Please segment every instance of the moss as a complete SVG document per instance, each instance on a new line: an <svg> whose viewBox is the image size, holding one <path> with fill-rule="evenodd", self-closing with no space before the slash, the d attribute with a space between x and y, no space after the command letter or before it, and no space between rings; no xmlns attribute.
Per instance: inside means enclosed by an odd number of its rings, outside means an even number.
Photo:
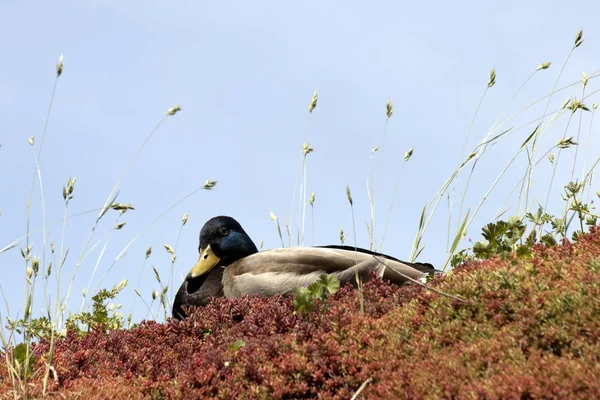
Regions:
<svg viewBox="0 0 600 400"><path fill-rule="evenodd" d="M156 399L213 397L218 398L302 398L347 399L369 378L370 383L362 393L363 398L487 398L600 398L600 283L600 231L593 229L591 233L580 237L576 243L565 242L554 247L532 246L532 258L507 257L462 265L445 278L436 278L430 283L439 289L468 299L466 305L412 285L401 288L379 281L364 285L365 314L361 313L357 293L348 286L328 298L327 305L310 314L294 315L293 299L280 297L269 298L217 299L206 307L196 310L187 322L171 321L161 324L147 320L133 329L108 332L98 328L83 336L73 330L57 342L54 362L58 379L51 386L51 395L56 397L115 398L152 398ZM47 358L48 343L44 341L33 346L36 357L36 368L42 369ZM0 391L9 391L10 385L3 363L0 367ZM32 397L40 394L42 373L32 376Z"/></svg>

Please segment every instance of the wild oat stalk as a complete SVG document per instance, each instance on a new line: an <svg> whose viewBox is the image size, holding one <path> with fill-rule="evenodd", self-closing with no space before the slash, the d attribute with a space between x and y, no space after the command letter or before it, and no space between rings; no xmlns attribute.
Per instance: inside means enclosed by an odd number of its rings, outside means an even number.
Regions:
<svg viewBox="0 0 600 400"><path fill-rule="evenodd" d="M147 308L148 312L152 317L153 320L156 320L156 318L153 312L152 313L151 305L148 305L140 293L137 289L134 289L134 291L142 301ZM153 300L155 299L155 292L154 290L152 294Z"/></svg>
<svg viewBox="0 0 600 400"><path fill-rule="evenodd" d="M487 139L496 128L501 117L512 103L517 96L535 75L537 72L548 69L552 63L547 61L540 64L521 85L518 89L504 106L502 110L498 116L486 138ZM490 75L490 79L474 115L465 140L461 154L461 159L463 158L465 149L475 121L484 98L487 93L488 89L492 87L495 83L495 68ZM458 218L458 223L462 218L462 213L467 192L475 169L475 164L471 169L468 179L462 194ZM452 199L449 203L449 219L447 237L447 246L449 245L450 233L450 225L454 195L454 186L452 192ZM537 131L528 139L530 140ZM538 125L539 130L540 125Z"/></svg>
<svg viewBox="0 0 600 400"><path fill-rule="evenodd" d="M399 172L394 190L390 204L389 210L386 219L383 236L382 238L380 251L383 252L385 239L393 208L393 206L397 193L399 186L400 180L405 164L409 161L413 154L414 150L415 149L411 148L405 153L404 160L401 167Z"/></svg>
<svg viewBox="0 0 600 400"><path fill-rule="evenodd" d="M76 263L74 271L65 297L61 303L66 306L74 283L75 277L79 268L98 224L101 219L115 201L118 194L118 188L137 158L141 153L146 145L155 134L167 118L174 115L181 110L181 106L174 106L168 110L166 114L149 134L130 161L117 181L107 198L103 207L98 215L85 243L79 258Z"/></svg>
<svg viewBox="0 0 600 400"><path fill-rule="evenodd" d="M143 262L135 289L139 288L141 284L142 277L144 272L146 263L152 252L152 246L148 246L145 253L145 257ZM133 306L132 312L135 311L135 306L137 303L136 301ZM143 302L143 299L137 290L136 291Z"/></svg>
<svg viewBox="0 0 600 400"><path fill-rule="evenodd" d="M188 213L185 213L182 218L180 227L177 236L177 238L175 243L174 252L171 265L169 281L169 287L171 288L172 292L171 301L170 299L170 303L171 305L174 299L175 292L173 289L173 279L174 267L176 260L176 254L181 233L184 226L186 225L189 215Z"/></svg>
<svg viewBox="0 0 600 400"><path fill-rule="evenodd" d="M355 278L357 283L358 289L360 307L361 313L365 314L364 313L364 297L362 287L362 280L360 279L356 265L358 265L358 260L355 260ZM346 189L346 193L348 201L350 205L352 215L353 229L354 244L355 250L357 247L357 243L355 222L355 218L353 204L353 200L349 186L347 185ZM343 229L341 232L341 237L343 237Z"/></svg>
<svg viewBox="0 0 600 400"><path fill-rule="evenodd" d="M379 146L375 146L371 151L370 160L370 179L367 183L367 193L369 201L370 211L370 221L367 225L367 228L369 236L369 249L373 251L374 239L374 221L375 217L374 198L374 189L373 166L373 160L375 153L379 150Z"/></svg>
<svg viewBox="0 0 600 400"><path fill-rule="evenodd" d="M569 60L575 49L579 47L583 42L583 31L581 28L577 33L572 47L563 64L555 82L551 93L546 104L544 111L542 115L545 115L549 107L552 96L555 91L559 81ZM536 149L537 149L538 136L536 135L533 140L531 152L531 155L529 159L529 165L525 172L527 177L525 185L525 205L529 204L529 191L531 186L531 182L533 178L533 168L530 161L534 158Z"/></svg>
<svg viewBox="0 0 600 400"><path fill-rule="evenodd" d="M173 209L198 192L202 190L212 190L216 186L217 182L212 180L206 180L204 185L194 190L173 204L160 214L153 220L141 229L127 244L119 253L112 262L105 273L103 277L98 284L97 287L98 288L117 262L124 256L133 243L135 243L140 236L144 233L159 220Z"/></svg>
<svg viewBox="0 0 600 400"><path fill-rule="evenodd" d="M314 210L315 194L316 193L312 192L310 197L309 198L309 203L311 207L311 241L314 246Z"/></svg>
<svg viewBox="0 0 600 400"><path fill-rule="evenodd" d="M588 144L591 143L591 135L595 112L598 107L598 103L593 103L592 108L592 114L590 120L589 127L588 140ZM586 172L586 165L589 154L590 147L589 144L586 148L586 152L585 154L582 172L582 179ZM588 186L588 192L587 201L589 204L590 200L591 191L592 189L591 180L590 178L590 183Z"/></svg>
<svg viewBox="0 0 600 400"><path fill-rule="evenodd" d="M493 137L489 139L486 139L493 134L513 119L538 103L549 98L554 94L581 83L581 81L553 90L550 94L545 95L524 107L510 116L501 123L496 125L488 134L485 139L480 142L444 183L441 188L431 201L425 205L424 212L418 229L415 238L411 252L410 260L413 261L418 253L422 250L420 243L425 232L434 214L441 199L454 181L462 169L474 159L480 158L485 152L489 145L497 141L512 130L512 128L507 129ZM551 120L552 123L560 114L561 110L558 110ZM596 78L598 70L592 76ZM484 198L484 202L489 194L488 192ZM477 213L477 211L472 215L471 220ZM498 180L492 186L493 189ZM504 175L505 169L500 176ZM590 97L591 93L585 97ZM548 114L544 112L544 117ZM481 204L477 209L478 211ZM592 93L600 91L598 90Z"/></svg>
<svg viewBox="0 0 600 400"><path fill-rule="evenodd" d="M40 166L41 155L51 113L59 77L61 76L64 66L63 56L61 55L56 65L56 76L44 125L40 147L36 156L34 152L36 168L32 180L31 188L27 204L27 225L26 230L27 234L26 245L26 249L30 250L29 239L31 209L31 205L36 176L40 184L40 189L42 209L43 253L41 265L45 267L46 238L45 205L41 175ZM24 376L24 380L22 388L24 398L28 398L27 391L27 377L29 376L30 360L30 352L31 336L28 331L27 327L31 320L31 308L33 300L34 286L31 282L27 283L27 275L31 275L29 272L28 258L25 259L26 269L25 289L24 291L25 299L24 303L25 309L23 321L25 326L23 333L26 346L26 355L25 362L23 366ZM34 144L34 138L32 136L28 141L32 147Z"/></svg>
<svg viewBox="0 0 600 400"><path fill-rule="evenodd" d="M306 169L307 171L306 165L307 155L315 150L310 146L309 142L305 142L303 145L303 180L301 185L302 207L302 225L300 238L301 238L299 245L304 245L305 226L306 212L306 202L307 192L306 185L307 181L306 176Z"/></svg>
<svg viewBox="0 0 600 400"><path fill-rule="evenodd" d="M303 153L298 159L292 198L292 202L289 219L286 222L286 229L288 236L288 247L291 247L291 233L293 229L292 222L293 224L293 217L295 205L296 191L298 184L298 177L300 172L301 160L306 159L306 155L303 149ZM318 92L315 90L308 107L309 115L308 115L305 129L303 143L307 143L306 139L312 114L318 103ZM306 199L302 195L303 186L301 186L299 204L305 204ZM298 229L298 244L300 244L300 226ZM298 212L300 221L301 218L301 212L300 208ZM305 177L305 168L303 174Z"/></svg>
<svg viewBox="0 0 600 400"><path fill-rule="evenodd" d="M274 221L276 224L278 232L279 237L281 241L281 245L283 249L285 246L283 239L283 238L279 221L276 215L272 212L270 212L270 219Z"/></svg>
<svg viewBox="0 0 600 400"><path fill-rule="evenodd" d="M369 196L371 218L370 219L369 233L370 241L369 249L373 251L374 241L375 220L376 214L376 208L378 196L378 192L383 164L383 158L389 121L394 112L394 107L390 100L386 100L386 119L384 128L383 141L382 139L379 167L377 173L377 180L373 181L373 156L381 147L377 146L372 150L371 155L370 187L367 188L368 198Z"/></svg>

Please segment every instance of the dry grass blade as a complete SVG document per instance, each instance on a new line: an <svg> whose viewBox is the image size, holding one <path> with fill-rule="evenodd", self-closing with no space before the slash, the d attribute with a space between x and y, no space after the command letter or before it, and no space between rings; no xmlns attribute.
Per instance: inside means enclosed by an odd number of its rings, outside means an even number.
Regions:
<svg viewBox="0 0 600 400"><path fill-rule="evenodd" d="M541 122L540 124L538 124L534 130L524 142L521 147L522 150L535 136L538 133L541 126Z"/></svg>
<svg viewBox="0 0 600 400"><path fill-rule="evenodd" d="M388 266L384 260L375 255L373 257L379 262L391 270L395 273L412 282L429 290L441 295L452 299L461 302L465 303L468 301L463 298L446 293L427 285L423 283L418 280L414 279L409 276L402 273Z"/></svg>
<svg viewBox="0 0 600 400"><path fill-rule="evenodd" d="M0 253L2 253L11 249L17 246L18 244L17 242L13 242L2 249L1 248Z"/></svg>
<svg viewBox="0 0 600 400"><path fill-rule="evenodd" d="M468 210L462 223L459 229L456 234L453 242L449 250L447 258L442 269L445 272L447 266L452 256L456 250L461 239L461 238L465 236L466 232L466 227L469 215L470 210Z"/></svg>
<svg viewBox="0 0 600 400"><path fill-rule="evenodd" d="M351 398L351 400L356 400L362 391L372 382L372 378L370 376L368 379L364 381Z"/></svg>

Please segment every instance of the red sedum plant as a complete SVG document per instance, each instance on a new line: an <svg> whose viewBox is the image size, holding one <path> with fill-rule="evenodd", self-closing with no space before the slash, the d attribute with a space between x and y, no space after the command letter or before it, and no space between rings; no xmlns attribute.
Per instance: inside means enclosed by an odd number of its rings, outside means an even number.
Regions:
<svg viewBox="0 0 600 400"><path fill-rule="evenodd" d="M592 229L591 233L580 237L577 243L566 242L555 247L533 246L531 259L521 260L516 258L494 259L458 267L449 276L436 278L430 283L440 290L467 299L464 304L413 285L399 288L378 280L364 285L365 313L361 314L357 292L347 286L327 299L327 305L307 314L295 315L292 298L275 297L271 298L216 299L209 306L197 310L187 321L160 323L147 321L135 328L107 333L98 328L82 336L73 331L56 343L54 362L56 373L47 393L48 397L98 399L143 398L164 399L187 398L288 399L299 398L348 399L367 381L360 399L425 399L432 398L473 399L600 398L600 230ZM42 342L33 346L36 362L29 392L33 398L41 396L43 375L49 344ZM0 393L9 393L11 389L5 364L0 365Z"/></svg>

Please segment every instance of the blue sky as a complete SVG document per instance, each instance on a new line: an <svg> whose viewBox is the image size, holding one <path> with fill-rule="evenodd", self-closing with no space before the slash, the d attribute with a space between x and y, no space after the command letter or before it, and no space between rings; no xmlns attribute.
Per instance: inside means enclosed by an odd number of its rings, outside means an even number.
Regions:
<svg viewBox="0 0 600 400"><path fill-rule="evenodd" d="M219 182L212 192L198 192L151 226L113 267L100 287L109 287L126 278L131 282L119 298L124 313L134 312L134 321L149 316L132 289L137 288L147 301L157 285L151 264L167 279L171 257L161 245L175 245L184 212L190 216L178 243L173 290L196 259L198 231L206 220L221 213L235 217L257 243L263 239L265 248L280 246L277 230L268 213L273 212L283 221L291 209L297 163L305 137L314 149L307 163L307 190L315 193L314 244L339 243L340 226L344 227L347 244L353 244L352 215L344 192L347 184L353 191L358 246L368 247L369 203L366 190L372 148L383 143L386 100L391 100L396 111L389 121L385 147L376 154L374 165L381 175L375 237L381 239L393 190L406 151L414 147L414 155L403 170L385 241L385 252L407 260L423 206L430 201L458 164L466 134L493 67L497 70L497 84L487 93L467 145L467 153L486 135L499 116L506 117L551 92L578 29L584 28L584 44L572 54L557 87L579 81L583 70L590 76L599 67L600 33L597 22L600 6L591 0L577 3L532 1L437 3L401 2L280 2L108 1L3 2L0 6L0 34L5 38L0 66L0 184L0 249L26 233L26 206L35 164L28 137L35 136L38 153L58 57L64 53L64 71L59 80L40 162L48 224L63 217L62 187L70 176L78 177L69 215L100 208L134 153L169 108L179 103L183 111L165 121L124 178L117 201L137 207L117 221L117 213L111 210L99 223L76 277L67 311L79 310L82 291L98 263L91 289L95 288L117 255L149 222L209 179ZM475 208L497 175L536 125L516 129L542 115L546 102L540 102L509 123L516 130L479 160L464 207ZM17 247L0 255L1 283L12 317L23 314L24 263L19 251L24 241ZM467 236L477 239L481 226L490 221L523 173L525 154L521 155L475 218ZM70 250L63 272L62 296L98 212L68 220L64 246ZM445 259L448 214L444 199L429 226L420 260L440 265ZM576 137L579 117L567 129L567 113L547 130L540 149L543 153L563 134ZM581 153L589 152L587 165L598 157L597 138L587 142L591 112L583 116ZM565 152L551 204L559 208L559 189L570 178L572 156ZM550 169L536 171L533 192L537 198L546 199ZM42 227L40 190L37 181L32 204L31 229ZM554 95L549 110L554 110L573 93L581 99L580 85ZM536 74L507 108L503 108L538 65L551 60L551 68ZM43 238L39 232L31 236L32 254L42 256ZM312 91L318 90L319 101L305 134ZM60 224L47 227L47 233L58 248L62 231ZM305 244L313 244L311 215L308 207ZM150 244L154 252L142 270L145 251ZM54 303L55 283L51 277L48 290ZM120 221L128 222L122 230L109 232ZM456 193L462 193L466 175L457 184ZM42 306L37 301L33 313L38 316ZM42 291L41 279L36 288L38 300ZM595 90L592 78L587 91Z"/></svg>

